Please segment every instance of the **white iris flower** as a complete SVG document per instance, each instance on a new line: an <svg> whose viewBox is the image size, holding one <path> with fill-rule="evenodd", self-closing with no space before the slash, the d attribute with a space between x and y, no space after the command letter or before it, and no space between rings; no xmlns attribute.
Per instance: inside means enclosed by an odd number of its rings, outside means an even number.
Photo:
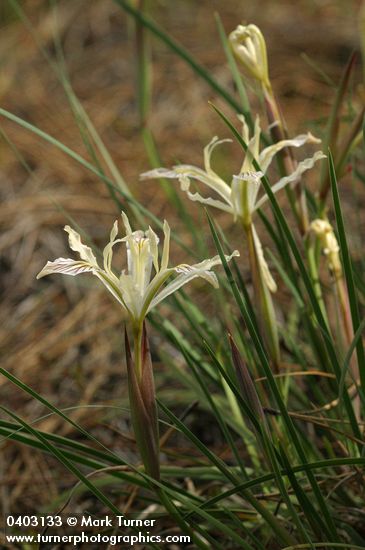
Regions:
<svg viewBox="0 0 365 550"><path fill-rule="evenodd" d="M91 248L81 242L81 236L69 226L65 226L65 230L69 235L69 247L80 255L80 260L60 258L48 262L38 275L37 279L53 273L61 273L74 276L82 273L89 272L98 277L105 286L128 313L134 323L141 323L150 310L168 296L190 281L198 277L203 278L215 287L219 287L216 275L210 270L215 266L221 264L219 256L201 262L193 265L182 264L175 267L168 267L169 257L170 231L168 223L164 221L164 242L160 261L158 251L159 238L150 227L146 232L132 230L126 214L122 211L122 217L126 233L126 237L118 238L118 224L116 220L110 234L110 241L105 247L103 253L103 268L99 266L98 262ZM123 270L119 277L115 274L112 268L113 246L122 242L126 244L127 258L127 270ZM226 257L228 262L233 256L239 256L238 251L234 251L231 255ZM177 274L173 281L163 285L173 274Z"/></svg>
<svg viewBox="0 0 365 550"><path fill-rule="evenodd" d="M249 129L243 115L239 118L243 124L243 139L248 147L239 175L233 175L230 186L211 168L211 156L214 149L217 145L231 140L220 140L215 136L204 149L204 169L190 165L183 164L175 166L171 169L159 168L141 174L140 179L165 178L176 178L180 183L181 189L186 192L190 199L222 210L233 214L235 221L239 216L246 224L251 223L251 215L269 199L266 194L258 199L258 194L261 184L261 179L268 169L274 157L278 152L286 147L300 147L307 143L317 143L321 142L310 133L299 135L292 139L285 139L265 148L260 152L259 148L261 131L259 117L256 118L254 134L250 139ZM300 162L292 173L276 182L271 188L274 194L290 183L298 181L303 173L312 168L317 161L326 157L321 151L317 151L313 156ZM219 198L204 197L198 193L194 193L190 191L191 180L196 180L204 184L217 194ZM253 158L259 164L261 171L256 171L253 162Z"/></svg>
<svg viewBox="0 0 365 550"><path fill-rule="evenodd" d="M268 200L267 194L258 197L261 185L261 179L268 169L274 157L278 152L287 147L300 147L307 143L317 143L321 142L310 133L299 135L292 139L285 139L267 147L260 151L260 142L261 130L259 117L256 118L253 136L251 138L249 129L244 117L239 117L243 125L242 136L248 147L239 175L233 175L230 184L226 183L211 167L211 156L214 149L217 145L231 140L219 140L216 136L204 149L204 169L191 165L184 164L175 166L171 169L160 168L149 171L140 175L141 179L164 178L178 179L182 190L186 192L190 199L219 209L232 214L235 221L240 218L246 228L252 225L252 214ZM321 151L317 151L314 155L300 162L292 173L280 179L271 188L273 193L277 193L287 185L298 181L304 172L312 168L317 161L326 157ZM274 292L276 287L264 258L260 240L255 230L254 239L258 257L265 281L270 290ZM197 192L193 193L190 190L191 180L199 181L215 193L218 198L203 196ZM253 160L259 164L261 171L256 171Z"/></svg>

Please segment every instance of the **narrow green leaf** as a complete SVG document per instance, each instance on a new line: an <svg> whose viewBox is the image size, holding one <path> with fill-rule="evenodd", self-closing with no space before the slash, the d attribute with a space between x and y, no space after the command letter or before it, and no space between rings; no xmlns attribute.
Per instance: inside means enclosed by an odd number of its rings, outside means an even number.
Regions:
<svg viewBox="0 0 365 550"><path fill-rule="evenodd" d="M295 473L306 472L309 470L313 470L331 468L336 468L334 467L342 468L346 466L365 466L365 457L346 457L344 458L336 458L307 463L304 465L293 466L291 470ZM269 473L249 481L243 482L236 487L223 492L205 502L202 506L212 506L228 498L234 494L238 493L238 489L244 488L248 489L262 485L269 481L273 480L275 477L274 473ZM281 470L282 475L287 475L287 471Z"/></svg>
<svg viewBox="0 0 365 550"><path fill-rule="evenodd" d="M243 83L241 75L238 69L237 64L231 49L220 17L218 13L215 13L215 17L218 30L225 54L235 83L236 84L242 107L241 111L244 116L247 123L251 130L253 130L253 122L250 110L249 102L245 87Z"/></svg>
<svg viewBox="0 0 365 550"><path fill-rule="evenodd" d="M49 442L41 433L34 429L27 423L18 416L5 407L0 406L0 409L22 425L24 429L41 442L48 451L52 454L72 473L102 502L116 515L120 515L121 511L77 468L65 455L62 451Z"/></svg>
<svg viewBox="0 0 365 550"><path fill-rule="evenodd" d="M338 384L341 374L341 369L335 348L320 306L315 293L312 282L304 264L302 257L291 230L290 229L284 214L280 208L266 176L264 175L261 179L263 185L273 209L275 215L280 225L297 264L303 283L305 287L323 338L323 341L331 362ZM361 434L348 392L344 392L343 398L347 413L350 420L352 429L355 437L361 440ZM213 106L218 115L223 119L246 153L247 145L240 134L228 119L217 107ZM260 166L254 158L253 163L256 170L260 172ZM328 516L328 518L333 526L333 521Z"/></svg>
<svg viewBox="0 0 365 550"><path fill-rule="evenodd" d="M213 90L226 101L226 103L230 106L237 112L241 112L242 109L239 103L211 76L210 72L198 63L187 50L149 18L137 9L133 7L131 3L126 0L114 0L118 5L142 24L147 28L159 39L166 44L169 48L186 62L202 79L206 81Z"/></svg>
<svg viewBox="0 0 365 550"><path fill-rule="evenodd" d="M343 364L340 381L339 386L339 398L341 398L344 390L344 386L347 372L350 364L351 358L359 340L362 336L362 334L365 328L365 318L363 318L355 334L350 346L348 350Z"/></svg>
<svg viewBox="0 0 365 550"><path fill-rule="evenodd" d="M172 412L159 401L158 400L159 405L163 411L180 430L199 448L210 461L221 470L235 486L239 481L226 466L223 461L208 449ZM245 491L241 494L256 510L270 526L278 538L278 539L283 541L293 539L286 529L282 527L280 523L274 515L249 492Z"/></svg>
<svg viewBox="0 0 365 550"><path fill-rule="evenodd" d="M237 296L242 314L247 327L256 349L257 353L266 376L271 390L289 433L294 446L300 459L303 463L307 462L306 456L291 418L282 399L274 377L265 351L260 338L256 331L241 297L238 292ZM332 516L325 501L314 476L309 469L307 472L308 479L311 485L319 506L325 518L327 525L326 533L328 537L332 538L336 531ZM213 237L215 243L228 279L234 280L227 262L213 222L207 212L208 219L211 229ZM235 287L233 284L232 288L236 299Z"/></svg>
<svg viewBox="0 0 365 550"><path fill-rule="evenodd" d="M121 195L127 202L136 206L140 212L154 223L158 227L163 231L163 222L142 205L131 195L126 193L119 188L111 179L101 172L97 168L64 144L55 138L31 124L4 109L0 108L0 115L14 122L25 129L33 133L60 150L84 167L103 181L108 186L109 190L112 189ZM187 246L182 241L175 232L171 232L171 238L181 246L186 251L190 253L193 257L197 257L196 253Z"/></svg>
<svg viewBox="0 0 365 550"><path fill-rule="evenodd" d="M347 285L350 308L354 332L358 331L360 324L360 316L358 303L349 249L347 241L343 216L340 201L336 176L333 159L331 152L329 150L329 166L331 187L339 238L339 240L345 276ZM362 339L358 338L356 342L356 350L362 391L365 395L365 357Z"/></svg>
<svg viewBox="0 0 365 550"><path fill-rule="evenodd" d="M116 455L101 443L93 436L89 433L77 423L71 419L59 409L52 404L29 386L13 375L11 373L0 367L0 373L23 391L27 393L33 398L41 403L54 413L70 424L88 438L92 440L100 446L101 446L110 454L111 458L117 460L119 464L125 464L120 457Z"/></svg>

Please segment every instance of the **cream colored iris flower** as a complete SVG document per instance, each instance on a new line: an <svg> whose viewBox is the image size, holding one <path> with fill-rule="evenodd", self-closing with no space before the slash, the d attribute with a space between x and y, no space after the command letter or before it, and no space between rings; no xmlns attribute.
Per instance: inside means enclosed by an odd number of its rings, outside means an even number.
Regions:
<svg viewBox="0 0 365 550"><path fill-rule="evenodd" d="M286 147L300 147L307 143L317 143L321 142L310 133L299 135L294 138L280 141L265 148L260 153L260 139L261 131L259 117L256 118L254 134L251 138L248 126L243 116L239 117L243 124L242 138L248 146L246 154L239 174L233 176L229 185L211 168L211 155L217 145L231 140L220 140L216 137L204 148L204 169L190 165L183 164L175 166L171 169L160 168L149 171L140 175L141 179L160 178L176 178L180 183L181 189L186 192L190 199L222 210L233 214L235 221L239 216L245 224L251 223L252 214L269 199L266 194L258 198L262 177L268 169L276 153ZM282 178L271 187L274 194L290 183L298 181L302 174L313 167L316 162L326 156L319 150L311 157L299 162L294 172ZM191 180L196 180L204 184L220 198L204 197L198 193L194 193L190 191ZM255 158L262 171L256 171L253 162Z"/></svg>
<svg viewBox="0 0 365 550"><path fill-rule="evenodd" d="M116 220L110 234L110 241L105 247L103 253L103 267L99 266L98 262L91 248L81 242L80 235L68 225L64 227L69 236L69 247L80 255L80 260L59 258L54 261L49 261L37 276L37 279L53 273L61 273L73 276L88 272L98 277L105 286L128 313L134 323L141 323L150 310L168 296L190 281L198 277L203 278L215 287L219 287L216 275L210 270L215 266L222 263L218 255L194 265L181 264L175 267L168 267L169 257L170 229L168 223L164 221L164 242L160 261L158 250L159 239L155 232L150 228L146 231L132 231L127 215L122 211L122 217L126 233L126 237L118 238L118 224ZM119 243L125 243L127 253L127 268L118 277L112 269L113 246ZM234 251L231 255L226 257L228 262L233 256L239 256L238 251ZM163 285L173 274L177 274L173 281Z"/></svg>
<svg viewBox="0 0 365 550"><path fill-rule="evenodd" d="M230 185L226 182L211 168L211 156L214 148L220 144L231 140L219 140L216 136L204 149L204 169L191 165L184 164L175 166L171 169L160 168L149 171L141 175L141 179L162 178L169 178L178 179L182 190L186 192L190 199L219 209L232 214L235 221L240 218L245 227L252 226L253 239L259 263L263 277L270 291L275 293L276 285L269 271L258 235L252 223L252 214L268 200L267 194L258 197L261 185L261 179L268 169L275 155L285 147L300 147L307 143L317 143L321 142L310 133L299 135L292 139L285 139L267 147L260 151L260 142L261 130L259 117L256 118L253 136L251 138L249 129L244 117L239 117L243 125L242 133L243 139L248 147L239 175L233 175ZM313 156L299 162L295 170L287 176L280 179L271 188L273 193L277 193L287 185L298 181L303 173L312 168L317 161L326 157L321 151L317 151ZM198 193L190 191L191 180L196 180L206 185L219 198L205 197ZM254 158L259 164L261 171L256 170L253 162Z"/></svg>
<svg viewBox="0 0 365 550"><path fill-rule="evenodd" d="M246 26L240 25L233 31L229 34L229 41L233 51L238 60L242 63L245 69L248 74L262 83L266 87L270 87L268 70L267 53L265 40L259 28L255 24L250 24Z"/></svg>

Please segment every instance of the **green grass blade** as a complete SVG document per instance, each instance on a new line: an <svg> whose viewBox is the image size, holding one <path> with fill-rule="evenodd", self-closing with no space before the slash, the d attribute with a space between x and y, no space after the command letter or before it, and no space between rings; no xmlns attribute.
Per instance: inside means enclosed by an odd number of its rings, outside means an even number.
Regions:
<svg viewBox="0 0 365 550"><path fill-rule="evenodd" d="M235 485L239 484L239 479L227 468L223 461L208 449L172 412L159 401L158 402L159 406L175 425L180 430L185 434L208 459L226 475L227 479ZM245 491L241 494L256 510L270 526L278 538L280 540L285 541L293 538L286 529L282 527L280 523L274 515L249 492Z"/></svg>
<svg viewBox="0 0 365 550"><path fill-rule="evenodd" d="M117 515L121 515L121 511L81 472L65 455L65 454L47 440L41 433L34 429L27 423L18 416L6 408L1 406L0 409L2 410L20 424L21 424L23 428L40 441L48 451L52 454L72 473L102 502L114 513Z"/></svg>
<svg viewBox="0 0 365 550"><path fill-rule="evenodd" d="M52 136L6 110L1 108L0 109L0 116L3 116L27 130L33 133L60 150L94 174L106 184L109 190L112 189L118 193L129 203L133 204L146 218L151 220L156 226L163 230L163 222L142 205L133 197L129 194L124 193L111 179L101 172L97 168L64 144ZM171 238L193 257L198 257L196 253L183 243L183 242L173 230L171 233Z"/></svg>
<svg viewBox="0 0 365 550"><path fill-rule="evenodd" d="M345 466L365 466L365 457L347 457L345 458L335 458L312 462L302 465L292 467L292 471L295 473L305 472L310 469L313 470L339 467L342 468ZM263 485L267 482L274 480L274 476L273 472L268 474L265 474L259 477L243 483L232 489L227 490L205 502L202 506L207 507L214 505L219 502L226 499L237 492L238 488L243 488L247 489ZM282 475L287 475L286 471L282 470Z"/></svg>
<svg viewBox="0 0 365 550"><path fill-rule="evenodd" d="M239 103L211 76L210 72L198 63L187 50L149 18L137 9L133 7L131 3L126 0L114 0L122 9L132 16L147 28L160 40L168 46L170 50L177 54L181 58L193 69L195 73L205 80L210 87L231 107L237 112L241 112L242 109Z"/></svg>
<svg viewBox="0 0 365 550"><path fill-rule="evenodd" d="M119 478L125 482L144 488L148 488L148 485L139 474L135 475L129 472L119 471L115 468L115 464L111 466L110 459L102 462L93 458L89 458L89 456L94 456L93 449L87 446L87 451L83 447L82 454L68 450L70 448L77 448L74 441L69 440L70 445L63 447L62 451L66 457L73 462L80 464L95 471L108 469L108 475ZM23 444L50 454L49 449L40 440L26 434L25 435L23 426L2 421L0 423L0 433L3 437L2 441L8 439L19 442ZM53 442L57 442L56 436L43 432L39 432L39 430L35 430L46 438ZM11 424L11 428L5 426ZM131 466L131 471L134 469Z"/></svg>
<svg viewBox="0 0 365 550"><path fill-rule="evenodd" d="M350 364L351 358L359 340L362 336L362 334L365 328L365 318L363 318L355 334L350 346L348 350L343 364L340 382L339 385L339 398L341 398L344 390L344 386L347 372Z"/></svg>
<svg viewBox="0 0 365 550"><path fill-rule="evenodd" d="M241 111L244 116L247 123L252 131L254 126L252 117L251 115L249 102L245 87L243 83L241 75L239 71L229 43L220 17L218 13L215 13L215 17L218 30L219 34L223 47L227 60L229 66L235 83L237 88L241 103L242 107Z"/></svg>
<svg viewBox="0 0 365 550"><path fill-rule="evenodd" d="M305 287L315 316L320 330L322 334L324 344L332 364L338 383L341 376L341 369L334 345L320 306L317 300L314 288L305 266L295 239L284 215L278 204L275 196L271 189L270 184L266 176L262 176L261 180L273 209L275 215L282 229L288 244L292 252L298 267L303 283ZM351 425L355 437L361 440L361 434L353 408L352 404L347 392L344 392L344 403ZM237 130L227 118L217 107L213 106L218 115L223 119L246 153L247 145ZM260 172L260 166L254 158L253 163L256 170Z"/></svg>
<svg viewBox="0 0 365 550"><path fill-rule="evenodd" d="M254 344L260 361L268 381L271 390L289 433L293 444L301 461L307 463L306 456L292 420L289 415L278 388L274 377L272 373L268 359L260 338L256 331L252 322L249 317L247 309L239 295L240 308L244 316L244 320ZM319 506L324 516L327 526L326 532L328 537L332 538L336 533L334 521L317 483L311 471L307 471L308 479L311 485ZM233 278L227 262L213 222L208 213L207 214L213 237L215 243L228 279L232 280Z"/></svg>
<svg viewBox="0 0 365 550"><path fill-rule="evenodd" d="M108 452L112 458L116 459L120 464L124 464L120 458L103 445L95 438L85 430L77 423L71 419L59 409L53 405L34 390L26 384L16 377L4 369L0 367L0 373L14 384L33 398L37 400L54 413L70 424L79 431L85 436L90 439L96 443Z"/></svg>
<svg viewBox="0 0 365 550"><path fill-rule="evenodd" d="M331 152L329 150L329 167L331 187L339 238L340 247L342 256L345 277L347 285L350 308L354 332L357 332L361 323L352 267L349 249L347 241L343 216L340 201L337 182L333 159ZM365 394L365 357L362 339L358 337L356 344L356 348L357 358L360 376L360 381L363 394Z"/></svg>

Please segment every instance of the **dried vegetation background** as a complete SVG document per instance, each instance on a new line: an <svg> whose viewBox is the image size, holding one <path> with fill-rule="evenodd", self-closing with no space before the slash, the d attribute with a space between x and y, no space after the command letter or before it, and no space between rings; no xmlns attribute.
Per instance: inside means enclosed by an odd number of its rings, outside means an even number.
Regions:
<svg viewBox="0 0 365 550"><path fill-rule="evenodd" d="M66 239L61 227L72 217L101 247L118 212L104 185L63 154L13 123L1 118L0 125L13 147L3 139L0 143L0 282L1 304L0 347L2 365L60 408L74 407L67 413L115 451L133 459L134 448L129 436L128 414L118 408L126 403L126 388L122 349L123 322L118 308L90 278L81 281L57 276L36 281L35 277L48 259L68 255ZM218 11L228 32L241 21L254 22L261 27L267 39L273 85L285 110L291 134L305 131L303 121L311 121L311 130L328 114L334 91L300 55L304 53L326 72L329 78L337 83L350 52L359 48L357 25L358 2L323 0L242 2L237 0L168 0L152 3L152 16L188 49L225 86L232 89L231 79L219 41L212 12ZM173 226L174 213L156 183L138 184L138 174L149 167L140 134L135 93L135 64L132 23L112 0L75 0L58 2L58 26L70 78L76 94L89 114L124 177L137 197L159 217L167 216ZM0 90L1 106L48 132L82 155L87 155L63 90L23 23L14 16L4 0L0 6L1 22L0 45ZM215 133L225 138L226 133L207 103L215 96L186 65L153 39L154 94L150 123L166 166L177 159L197 164L201 162L202 148ZM54 459L15 443L2 441L0 456L0 506L5 512L26 513L55 510L58 497L76 482ZM47 410L4 379L0 379L1 403L29 421L36 420L38 429L70 436L70 426L53 416L45 416ZM27 0L22 5L48 55L54 56L52 11L46 1ZM227 157L220 160L239 165L240 151L233 145L225 149ZM172 397L161 367L157 380L161 394ZM85 509L92 504L76 498L71 507ZM30 174L21 162L22 157L31 169Z"/></svg>

